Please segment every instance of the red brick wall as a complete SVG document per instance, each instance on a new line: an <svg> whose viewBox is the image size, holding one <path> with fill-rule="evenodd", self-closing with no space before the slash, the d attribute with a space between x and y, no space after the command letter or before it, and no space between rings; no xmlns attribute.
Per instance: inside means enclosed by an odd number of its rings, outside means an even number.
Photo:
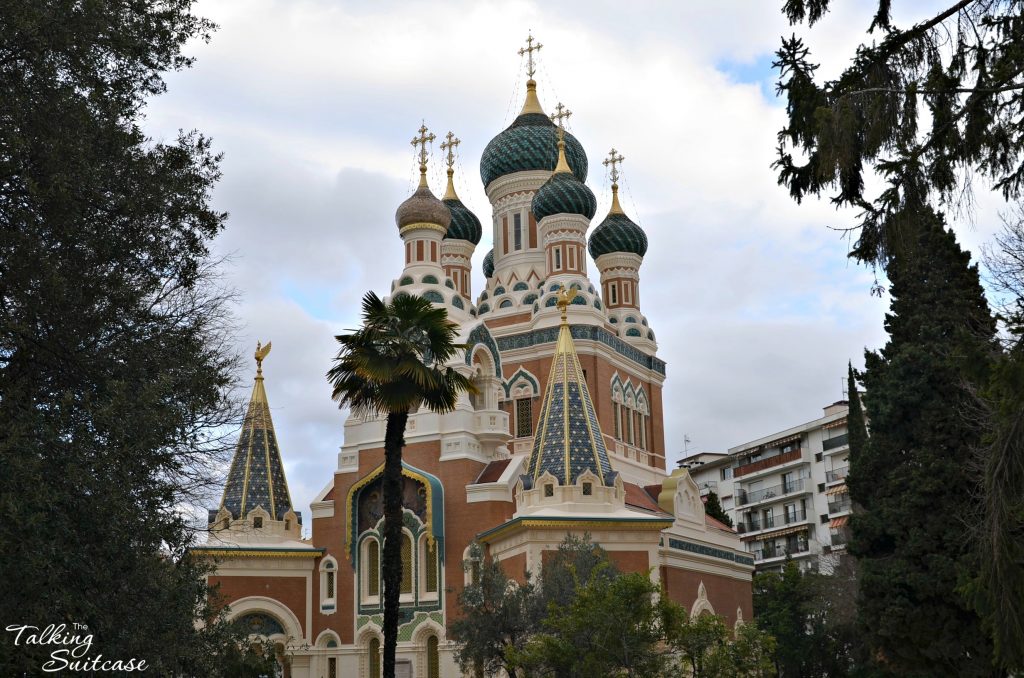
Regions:
<svg viewBox="0 0 1024 678"><path fill-rule="evenodd" d="M645 573L651 568L647 551L607 551L609 558L618 570L624 573L638 572Z"/></svg>
<svg viewBox="0 0 1024 678"><path fill-rule="evenodd" d="M499 562L500 565L506 576L521 584L525 583L526 559L525 554L521 553L516 555L507 557Z"/></svg>
<svg viewBox="0 0 1024 678"><path fill-rule="evenodd" d="M684 606L689 611L697 597L699 584L703 580L709 601L717 614L725 618L730 627L736 620L736 611L738 607L742 609L744 620L749 621L753 620L752 601L752 586L750 581L738 580L719 575L689 571L671 567L661 566L661 580L666 589L670 599Z"/></svg>
<svg viewBox="0 0 1024 678"><path fill-rule="evenodd" d="M290 609L298 619L305 634L306 602L306 581L304 577L288 577L268 576L264 577L244 576L226 576L217 575L210 577L211 584L219 585L218 592L224 602L228 604L249 596L259 596L274 599Z"/></svg>

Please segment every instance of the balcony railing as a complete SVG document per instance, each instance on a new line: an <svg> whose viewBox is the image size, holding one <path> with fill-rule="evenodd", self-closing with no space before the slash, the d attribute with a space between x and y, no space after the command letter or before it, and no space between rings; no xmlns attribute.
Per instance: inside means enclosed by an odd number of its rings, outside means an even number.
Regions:
<svg viewBox="0 0 1024 678"><path fill-rule="evenodd" d="M847 494L845 498L832 502L828 502L828 510L830 514L849 511L851 507L851 501Z"/></svg>
<svg viewBox="0 0 1024 678"><path fill-rule="evenodd" d="M797 510L793 511L785 512L781 515L762 516L757 518L751 518L737 524L737 533L744 534L762 530L804 521L808 518L805 510Z"/></svg>
<svg viewBox="0 0 1024 678"><path fill-rule="evenodd" d="M804 490L804 479L799 479L778 485L749 492L740 489L737 493L736 505L741 506L757 502L770 498L779 497Z"/></svg>
<svg viewBox="0 0 1024 678"><path fill-rule="evenodd" d="M848 445L849 438L847 432L838 436L824 440L823 443L823 451L827 451Z"/></svg>
<svg viewBox="0 0 1024 678"><path fill-rule="evenodd" d="M827 482L834 482L846 478L849 472L849 466L844 466L842 467L833 469L826 472L826 478Z"/></svg>
<svg viewBox="0 0 1024 678"><path fill-rule="evenodd" d="M798 449L787 452L739 466L734 469L734 477L736 478L777 466L782 464L801 459L802 453L800 449Z"/></svg>
<svg viewBox="0 0 1024 678"><path fill-rule="evenodd" d="M717 494L718 490L717 485L718 485L717 481L712 480L708 481L705 481L698 484L699 490L702 497L710 492L714 492Z"/></svg>
<svg viewBox="0 0 1024 678"><path fill-rule="evenodd" d="M755 562L778 557L783 557L787 555L792 555L801 553L805 553L809 551L809 544L798 544L787 547L782 546L772 547L766 547L754 551L753 554Z"/></svg>

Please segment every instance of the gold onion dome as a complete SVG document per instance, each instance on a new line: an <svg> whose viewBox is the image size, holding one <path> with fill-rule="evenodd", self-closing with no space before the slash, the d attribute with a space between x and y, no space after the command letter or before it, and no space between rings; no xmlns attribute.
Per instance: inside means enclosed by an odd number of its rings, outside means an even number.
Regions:
<svg viewBox="0 0 1024 678"><path fill-rule="evenodd" d="M536 82L531 78L527 83L527 94L523 109L509 127L500 133L489 142L481 156L480 169L481 178L485 188L496 179L515 172L534 170L554 171L558 162L557 147L557 127L544 112L536 93ZM586 180L588 168L587 156L581 144L573 135L565 133L565 154L576 178L581 182Z"/></svg>

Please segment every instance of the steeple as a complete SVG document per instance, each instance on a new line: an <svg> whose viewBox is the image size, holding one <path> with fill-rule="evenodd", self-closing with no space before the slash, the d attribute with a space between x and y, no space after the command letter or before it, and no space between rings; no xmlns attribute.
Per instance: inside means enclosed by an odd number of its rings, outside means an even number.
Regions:
<svg viewBox="0 0 1024 678"><path fill-rule="evenodd" d="M616 473L612 470L594 407L585 381L567 320L567 308L576 296L575 288L566 289L559 290L557 304L561 314L561 324L540 414L534 445L527 469L530 485L546 472L556 477L563 486L573 484L579 476L589 469L608 487L614 484Z"/></svg>
<svg viewBox="0 0 1024 678"><path fill-rule="evenodd" d="M232 520L243 519L252 509L263 508L270 516L270 520L277 521L284 520L286 514L293 510L265 389L262 371L262 363L271 350L271 342L264 346L258 342L255 357L257 368L254 386L231 466L221 503L220 510L230 512Z"/></svg>

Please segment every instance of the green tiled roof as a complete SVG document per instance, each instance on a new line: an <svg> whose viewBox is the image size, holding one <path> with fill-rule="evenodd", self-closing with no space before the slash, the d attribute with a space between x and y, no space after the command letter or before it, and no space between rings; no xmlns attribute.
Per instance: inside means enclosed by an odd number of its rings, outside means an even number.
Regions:
<svg viewBox="0 0 1024 678"><path fill-rule="evenodd" d="M538 191L533 198L531 209L537 221L554 214L575 214L584 216L589 219L593 217L596 211L597 203L594 193L572 174L565 172L560 172L552 175Z"/></svg>
<svg viewBox="0 0 1024 678"><path fill-rule="evenodd" d="M590 235L589 242L589 252L595 259L601 255L616 252L623 252L632 253L644 256L648 247L647 237L642 229L624 214L618 213L612 213L607 216Z"/></svg>
<svg viewBox="0 0 1024 678"><path fill-rule="evenodd" d="M492 247L485 257L483 263L483 272L486 278L492 278L494 271L494 251Z"/></svg>
<svg viewBox="0 0 1024 678"><path fill-rule="evenodd" d="M448 208L451 214L451 221L444 238L448 239L469 241L475 245L479 243L482 236L482 228L480 220L457 198L449 198L442 201Z"/></svg>
<svg viewBox="0 0 1024 678"><path fill-rule="evenodd" d="M551 171L555 169L558 157L556 127L547 116L541 113L526 113L518 116L514 122L490 141L482 154L480 168L481 178L485 187L499 177L519 171L534 170L544 170ZM587 178L588 164L583 147L575 137L566 132L565 137L567 159L577 178L582 182Z"/></svg>

